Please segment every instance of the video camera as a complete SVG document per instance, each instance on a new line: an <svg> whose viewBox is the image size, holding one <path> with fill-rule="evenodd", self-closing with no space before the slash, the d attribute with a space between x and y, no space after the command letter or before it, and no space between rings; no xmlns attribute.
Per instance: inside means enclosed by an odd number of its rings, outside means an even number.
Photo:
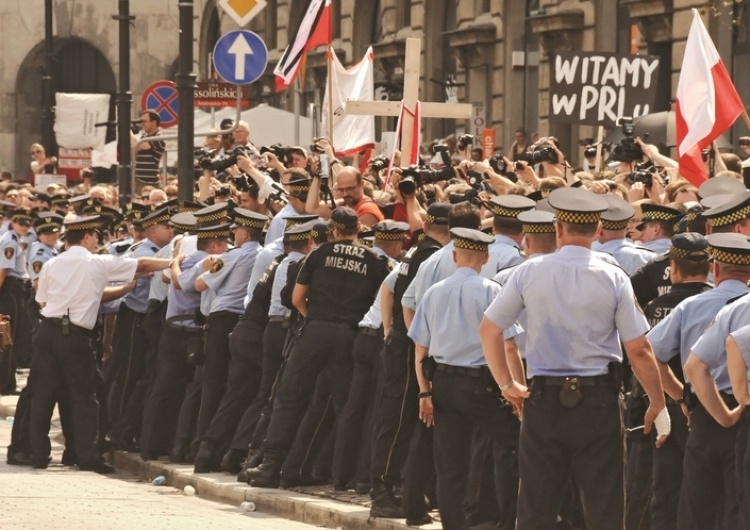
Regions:
<svg viewBox="0 0 750 530"><path fill-rule="evenodd" d="M528 164L533 165L539 164L545 162L555 164L560 163L560 161L556 150L550 145L546 143L534 144L526 152L519 155L519 159L527 162Z"/></svg>
<svg viewBox="0 0 750 530"><path fill-rule="evenodd" d="M623 117L618 120L618 125L620 125L622 133L624 137L619 143L614 145L612 149L611 159L615 161L624 162L640 162L643 158L643 152L640 146L636 141L634 134L633 117ZM649 136L644 135L644 140Z"/></svg>
<svg viewBox="0 0 750 530"><path fill-rule="evenodd" d="M417 188L420 188L427 184L431 184L445 180L448 180L456 176L452 166L449 166L435 170L427 167L423 167L415 165L410 166L402 169L401 173L402 175L398 187L400 192L405 195L411 195L416 192Z"/></svg>
<svg viewBox="0 0 750 530"><path fill-rule="evenodd" d="M276 143L269 146L262 146L260 149L260 154L263 155L268 152L272 153L278 160L282 165L286 166L288 161L288 157L287 152L280 143Z"/></svg>
<svg viewBox="0 0 750 530"><path fill-rule="evenodd" d="M634 169L630 174L628 178L628 181L631 185L637 182L643 183L645 188L650 188L653 183L653 176L660 173L663 167L654 165L650 160L636 165Z"/></svg>
<svg viewBox="0 0 750 530"><path fill-rule="evenodd" d="M219 155L214 156L212 152L202 149L203 157L197 157L201 168L212 170L216 172L221 172L234 165L236 165L238 156L244 156L251 159L255 163L260 163L260 154L251 146L237 146L229 153L223 156Z"/></svg>

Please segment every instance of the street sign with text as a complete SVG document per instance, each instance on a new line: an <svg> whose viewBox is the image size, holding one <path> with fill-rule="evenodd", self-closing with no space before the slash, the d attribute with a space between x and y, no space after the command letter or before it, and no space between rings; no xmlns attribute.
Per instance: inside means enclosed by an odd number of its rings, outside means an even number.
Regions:
<svg viewBox="0 0 750 530"><path fill-rule="evenodd" d="M194 106L199 107L236 107L237 103L237 96L238 90L241 94L241 106L248 109L250 105L249 87L235 85L228 83L216 81L208 81L206 82L198 82L195 94Z"/></svg>

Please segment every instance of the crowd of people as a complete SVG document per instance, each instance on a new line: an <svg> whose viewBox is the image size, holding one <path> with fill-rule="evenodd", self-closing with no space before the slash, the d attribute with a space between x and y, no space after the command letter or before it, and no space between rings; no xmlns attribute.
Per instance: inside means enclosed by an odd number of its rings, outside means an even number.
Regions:
<svg viewBox="0 0 750 530"><path fill-rule="evenodd" d="M324 137L309 147L251 144L249 123L228 121L197 152L193 200L179 200L177 178L158 173L159 142L148 143L136 156L136 192L123 207L116 186L96 183L93 172L84 169L80 185L39 188L9 180L1 183L0 313L11 316L12 344L0 353L0 393L16 393L17 368L30 367L29 383L21 390L7 463L43 469L51 465L49 431L54 405L58 405L66 445L61 464L105 473L113 470L103 459L111 449L140 453L141 459L193 464L195 473L226 472L255 487L287 488L332 482L333 488L371 494L371 517L405 518L409 525L428 524L437 507L443 528L740 529L750 522L748 379L750 360L750 286L750 197L739 156L725 153L707 156L708 179L699 188L680 178L677 165L653 146L627 136L600 159L587 147L582 167L572 167L553 136L528 140L519 128L510 155L483 160L466 134L424 146L421 165L404 167L382 157L341 160ZM158 115L145 111L141 120L148 136L158 136ZM55 164L35 143L33 169Z"/></svg>

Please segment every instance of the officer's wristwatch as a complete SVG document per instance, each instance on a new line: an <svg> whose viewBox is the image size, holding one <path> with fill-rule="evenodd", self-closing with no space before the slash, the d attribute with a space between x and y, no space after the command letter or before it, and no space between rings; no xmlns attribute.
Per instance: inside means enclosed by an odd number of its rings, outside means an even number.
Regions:
<svg viewBox="0 0 750 530"><path fill-rule="evenodd" d="M512 378L510 381L504 384L499 385L499 387L501 391L505 391L511 388L515 382L516 381Z"/></svg>
<svg viewBox="0 0 750 530"><path fill-rule="evenodd" d="M417 395L420 399L430 397L432 396L432 392L428 391L429 392L421 392Z"/></svg>

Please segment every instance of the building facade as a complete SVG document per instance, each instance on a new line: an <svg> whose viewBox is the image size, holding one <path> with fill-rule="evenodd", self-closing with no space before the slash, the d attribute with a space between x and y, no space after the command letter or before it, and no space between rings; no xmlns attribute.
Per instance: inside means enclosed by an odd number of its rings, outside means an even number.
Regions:
<svg viewBox="0 0 750 530"><path fill-rule="evenodd" d="M424 120L423 139L430 140L459 130L471 133L478 123L495 129L498 146L510 147L515 128L558 136L567 152L576 152L579 138L594 137L594 126L580 127L549 123L550 56L557 51L571 50L649 53L662 59L654 111L669 110L675 93L693 6L699 8L742 97L750 101L750 71L743 67L750 52L750 0L708 2L696 0L333 0L333 46L344 64L353 64L372 44L375 56L377 97L399 99L403 78L405 37L422 38L420 97L423 101L445 101L447 83L453 83L459 101L475 104L478 121ZM0 165L22 177L29 174L29 145L42 137L42 77L45 73L44 0L3 0L0 5ZM117 0L53 0L54 69L51 73L55 92L112 93L112 119L117 88L118 46ZM133 94L133 117L137 116L143 91L152 81L176 79L178 55L178 2L174 0L130 0L130 12L135 17L131 32L131 90ZM253 104L262 102L292 110L293 90L276 95L272 70L304 14L310 0L267 0L268 5L247 27L263 36L269 49L269 65L265 75L251 87ZM213 0L194 0L194 70L200 82L212 76L210 54L219 35L237 26ZM300 92L302 110L322 99L326 72L324 49L311 52ZM395 130L394 118L378 119L378 130ZM738 124L735 136L747 133Z"/></svg>

